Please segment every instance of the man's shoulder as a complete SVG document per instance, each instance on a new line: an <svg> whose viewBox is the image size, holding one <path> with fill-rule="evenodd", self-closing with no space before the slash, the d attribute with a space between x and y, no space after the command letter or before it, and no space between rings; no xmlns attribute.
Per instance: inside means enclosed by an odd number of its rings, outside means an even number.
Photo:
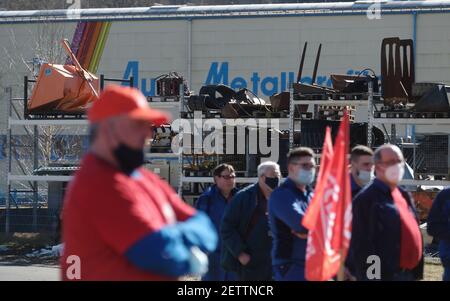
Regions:
<svg viewBox="0 0 450 301"><path fill-rule="evenodd" d="M247 204L254 200L253 196L255 196L257 192L258 186L258 184L252 184L236 192L230 203L231 207L234 207L239 204L241 205L245 203L246 204Z"/></svg>
<svg viewBox="0 0 450 301"><path fill-rule="evenodd" d="M381 192L383 191L378 183L374 181L372 181L372 182L365 186L361 188L359 195L370 195L376 192Z"/></svg>
<svg viewBox="0 0 450 301"><path fill-rule="evenodd" d="M81 167L75 174L75 179L79 182L87 185L90 183L95 185L99 182L115 181L116 176L119 172L114 168L106 162L99 159L92 154L87 154L83 159L81 163Z"/></svg>
<svg viewBox="0 0 450 301"><path fill-rule="evenodd" d="M212 185L204 190L195 203L197 208L204 206L205 206L205 204L209 202L213 202L215 197L216 193L215 185Z"/></svg>
<svg viewBox="0 0 450 301"><path fill-rule="evenodd" d="M215 185L211 185L213 186L210 186L204 190L202 194L201 193L200 198L211 198L215 195L216 191L216 189Z"/></svg>
<svg viewBox="0 0 450 301"><path fill-rule="evenodd" d="M277 188L272 192L271 197L274 196L274 197L285 196L293 196L293 192L291 187L285 183L282 184L282 185Z"/></svg>
<svg viewBox="0 0 450 301"><path fill-rule="evenodd" d="M121 173L117 171L107 171L98 166L94 166L84 165L76 173L74 177L74 184L85 187L95 187L96 190L111 189L111 186L117 183L122 183L127 181L126 175Z"/></svg>
<svg viewBox="0 0 450 301"><path fill-rule="evenodd" d="M241 197L248 196L256 192L257 188L258 188L258 184L252 184L236 192L235 197Z"/></svg>
<svg viewBox="0 0 450 301"><path fill-rule="evenodd" d="M442 198L440 199L444 199L445 202L450 202L450 187L447 187L445 188L441 191L438 193L437 197Z"/></svg>
<svg viewBox="0 0 450 301"><path fill-rule="evenodd" d="M284 186L281 186L277 188L271 193L269 200L269 208L276 208L283 207L287 205L296 201L296 199L295 195L292 190L288 187Z"/></svg>
<svg viewBox="0 0 450 301"><path fill-rule="evenodd" d="M69 185L68 197L76 198L78 202L95 202L100 203L102 200L114 198L130 194L129 192L132 188L130 184L131 179L126 175L112 168L105 167L100 164L94 164L85 164L75 173L73 181Z"/></svg>
<svg viewBox="0 0 450 301"><path fill-rule="evenodd" d="M367 205L373 201L382 198L385 192L380 187L376 182L373 182L368 185L362 188L361 189L356 196L353 202L354 206L358 205L363 204Z"/></svg>

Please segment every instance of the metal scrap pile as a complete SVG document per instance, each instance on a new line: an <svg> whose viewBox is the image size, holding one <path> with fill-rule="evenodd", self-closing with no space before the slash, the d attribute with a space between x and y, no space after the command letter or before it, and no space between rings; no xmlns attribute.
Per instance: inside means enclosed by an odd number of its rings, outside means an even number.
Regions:
<svg viewBox="0 0 450 301"><path fill-rule="evenodd" d="M257 97L254 93L247 89L241 89L236 91L225 85L209 85L201 87L198 95L191 95L188 100L188 107L191 112L200 111L204 113L208 116L219 116L224 118L255 117L269 117L270 112L272 112L271 105L261 98Z"/></svg>
<svg viewBox="0 0 450 301"><path fill-rule="evenodd" d="M378 83L378 79L375 74L371 69L364 70L356 76L333 74L331 75L332 87L327 87L316 84L317 73L318 69L322 45L319 45L314 66L311 83L302 83L301 81L307 46L307 42L305 42L302 54L300 60L300 64L297 76L297 80L293 85L293 100L305 100L314 102L316 100L352 100L367 99L369 90L369 82L372 83L373 92L378 92L379 88ZM317 113L314 119L321 120L330 120L339 121L343 115L343 111L346 109L350 116L350 120L354 120L354 115L355 107L350 105L336 107L323 105L316 108ZM272 106L275 111L284 111L289 109L290 92L283 92L270 97ZM295 105L295 115L308 119L313 119L312 113L308 112L308 105ZM372 71L373 75L365 75L365 71Z"/></svg>
<svg viewBox="0 0 450 301"><path fill-rule="evenodd" d="M183 84L183 89L184 95L189 95L190 93L186 82L182 76L175 72L169 72L171 73L160 75L155 79L156 83L156 94L159 96L180 96L180 88Z"/></svg>
<svg viewBox="0 0 450 301"><path fill-rule="evenodd" d="M384 106L381 112L376 113L374 117L399 118L445 118L449 117L450 109L449 100L450 86L440 83L435 83L429 82L419 83L415 82L414 44L411 39L403 40L397 37L383 39L381 49L381 61L382 93L384 101Z"/></svg>

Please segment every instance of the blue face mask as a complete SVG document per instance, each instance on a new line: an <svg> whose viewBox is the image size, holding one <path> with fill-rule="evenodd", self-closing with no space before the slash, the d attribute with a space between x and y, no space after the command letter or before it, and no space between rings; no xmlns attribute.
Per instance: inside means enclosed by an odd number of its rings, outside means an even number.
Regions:
<svg viewBox="0 0 450 301"><path fill-rule="evenodd" d="M297 184L302 185L308 185L312 184L315 178L315 170L314 168L310 170L308 170L300 169L297 175L296 182Z"/></svg>

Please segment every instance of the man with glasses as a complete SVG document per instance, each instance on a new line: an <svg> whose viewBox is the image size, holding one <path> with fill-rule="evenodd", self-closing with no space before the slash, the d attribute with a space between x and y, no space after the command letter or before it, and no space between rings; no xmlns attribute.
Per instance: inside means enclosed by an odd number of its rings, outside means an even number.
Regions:
<svg viewBox="0 0 450 301"><path fill-rule="evenodd" d="M403 177L405 164L403 156L399 148L394 145L386 144L379 147L374 154L376 178L370 185L358 194L353 202L353 217L351 246L352 262L357 280L379 280L410 281L422 278L423 270L423 245L421 233L419 229L417 216L411 196L398 186Z"/></svg>
<svg viewBox="0 0 450 301"><path fill-rule="evenodd" d="M226 209L223 218L221 227L222 251L221 264L224 269L237 272L239 281L267 281L272 280L271 255L270 255L272 242L269 233L269 229L267 213L267 204L270 196L274 189L278 188L281 175L280 168L277 163L271 161L267 161L260 164L257 169L258 175L258 182L245 188L237 193Z"/></svg>
<svg viewBox="0 0 450 301"><path fill-rule="evenodd" d="M310 186L313 182L315 178L316 165L314 159L314 153L311 148L301 147L290 151L288 155L288 177L281 186L273 191L269 200L269 224L273 239L272 252L272 265L275 281L304 281L305 267L305 259L307 239L307 229L301 225L302 219L313 195L312 190Z"/></svg>
<svg viewBox="0 0 450 301"><path fill-rule="evenodd" d="M238 190L235 187L235 172L233 166L226 164L220 164L213 170L214 184L204 191L197 201L196 208L206 213L212 221L218 234L223 215L228 204ZM224 271L220 266L221 239L219 237L219 242L216 250L209 254L209 270L201 280L210 281L235 280L235 275L232 273Z"/></svg>

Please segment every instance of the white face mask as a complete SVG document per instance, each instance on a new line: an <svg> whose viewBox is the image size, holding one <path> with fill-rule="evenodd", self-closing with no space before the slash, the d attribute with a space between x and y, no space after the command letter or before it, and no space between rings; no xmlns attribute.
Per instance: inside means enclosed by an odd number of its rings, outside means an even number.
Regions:
<svg viewBox="0 0 450 301"><path fill-rule="evenodd" d="M358 173L358 178L363 185L365 185L369 183L374 177L373 171L360 170Z"/></svg>
<svg viewBox="0 0 450 301"><path fill-rule="evenodd" d="M310 169L312 170L308 170L300 169L297 175L296 183L300 185L309 185L314 182L315 176L315 168Z"/></svg>
<svg viewBox="0 0 450 301"><path fill-rule="evenodd" d="M404 172L404 164L402 163L397 163L399 164L392 165L388 167L385 171L385 176L387 180L391 183L396 184L400 182L403 178Z"/></svg>

